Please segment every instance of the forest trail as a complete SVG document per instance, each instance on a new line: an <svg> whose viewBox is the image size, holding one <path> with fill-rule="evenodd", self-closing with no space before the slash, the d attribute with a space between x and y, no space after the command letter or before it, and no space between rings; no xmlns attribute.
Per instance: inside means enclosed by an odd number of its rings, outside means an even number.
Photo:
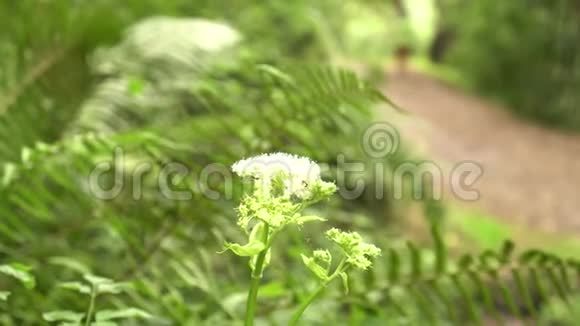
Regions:
<svg viewBox="0 0 580 326"><path fill-rule="evenodd" d="M460 203L471 206L515 224L523 225L549 232L580 234L580 194L576 192L580 181L580 136L544 128L516 117L501 107L465 93L442 82L415 72L405 72L391 75L383 89L384 93L409 113L394 114L389 110L382 110L380 118L395 124L403 139L414 144L421 154L437 163L444 172L445 196L452 194L448 184L450 171L461 162L470 161L477 163L485 171L472 188L479 190L480 198L472 203L453 198Z"/></svg>

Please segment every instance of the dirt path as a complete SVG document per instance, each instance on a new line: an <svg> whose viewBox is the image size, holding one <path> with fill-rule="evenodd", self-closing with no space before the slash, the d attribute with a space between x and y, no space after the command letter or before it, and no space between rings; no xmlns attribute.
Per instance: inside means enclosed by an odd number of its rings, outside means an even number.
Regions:
<svg viewBox="0 0 580 326"><path fill-rule="evenodd" d="M549 232L560 232L580 234L580 195L577 191L580 184L580 135L570 135L540 127L512 116L508 111L477 98L467 95L460 91L419 73L408 72L390 77L384 93L409 112L407 116L395 118L397 126L405 139L410 139L424 153L447 171L463 161L474 161L482 167L484 172L474 186L480 193L480 200L462 204L474 205L486 212L518 224L522 224ZM393 115L385 110L384 118L392 122Z"/></svg>

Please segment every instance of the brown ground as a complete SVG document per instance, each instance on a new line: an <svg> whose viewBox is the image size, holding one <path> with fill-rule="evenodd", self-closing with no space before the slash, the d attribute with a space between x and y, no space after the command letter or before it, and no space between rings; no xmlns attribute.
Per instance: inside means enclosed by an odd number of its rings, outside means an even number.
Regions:
<svg viewBox="0 0 580 326"><path fill-rule="evenodd" d="M416 144L417 148L442 167L446 180L452 168L462 161L474 161L482 167L484 172L474 186L480 193L480 200L463 204L473 205L490 214L517 224L524 224L533 228L551 232L563 232L571 234L580 234L580 195L576 191L580 181L580 135L568 135L556 130L547 129L513 116L506 110L418 73L407 72L395 74L389 78L385 93L396 103L408 111L407 115L393 114L385 110L384 119L394 121L404 138Z"/></svg>

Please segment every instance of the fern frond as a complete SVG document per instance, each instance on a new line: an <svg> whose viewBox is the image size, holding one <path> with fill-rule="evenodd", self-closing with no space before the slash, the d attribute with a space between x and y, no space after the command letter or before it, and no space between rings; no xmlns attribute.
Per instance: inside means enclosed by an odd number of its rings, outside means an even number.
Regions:
<svg viewBox="0 0 580 326"><path fill-rule="evenodd" d="M158 126L152 125L145 128L131 128L124 132L117 131L104 134L83 133L51 144L39 143L22 149L18 157L3 165L0 177L3 181L0 192L4 199L0 203L0 212L7 217L0 222L0 231L15 243L25 243L34 238L33 228L39 227L38 223L60 229L81 228L106 215L113 219L125 219L125 224L143 213L139 207L178 207L174 204L155 197L155 189L145 188L151 195L146 199L154 202L134 204L126 196L109 202L100 201L87 191L87 178L97 162L111 161L116 148L122 148L133 162L152 162L153 166L158 168L166 162L178 161L186 165L195 176L209 163L220 163L227 166L239 158L256 153L281 149L302 151L308 149L322 157L331 158L333 153L324 151L319 145L320 139L325 137L341 146L327 146L327 151L359 144L349 133L367 119L344 120L353 126L349 129L329 128L317 120L299 116L287 106L280 106L269 99L280 90L274 86L261 89L263 102L240 110L227 101L238 98L235 94L231 97L218 94L199 92L198 97L206 113L175 121L170 127L165 124ZM218 211L227 215L222 202L207 200L200 192L193 202L181 206L204 205L210 211ZM316 103L317 99L289 93L288 97L303 99L304 103ZM180 186L200 191L194 183ZM131 232L123 231L123 237L132 238ZM323 118L334 119L335 112ZM154 219L156 214L147 213L148 218ZM339 101L333 101L332 105L344 105ZM132 166L123 167L130 174ZM122 200L128 200L128 204L121 205ZM214 184L217 190L224 185ZM104 120L94 119L97 124ZM135 228L143 228L135 223ZM156 228L150 226L149 232ZM37 190L32 192L31 185ZM154 221L153 226L160 224Z"/></svg>
<svg viewBox="0 0 580 326"><path fill-rule="evenodd" d="M436 260L434 264L424 257L421 250L409 242L404 250L390 248L386 257L389 284L382 288L385 307L390 307L401 317L408 317L412 312L394 304L391 293L400 288L412 299L424 320L431 320L433 324L437 318L463 324L469 322L482 326L485 317L491 316L501 324L508 315L524 321L539 316L541 305L555 296L565 303L569 297L580 292L580 259L565 259L550 253L539 250L527 250L516 255L514 244L508 240L499 250L485 250L477 256L467 254L463 256L447 269L442 267L441 259L445 260L445 264L452 264L440 250L446 251L436 230L434 236L436 251Z"/></svg>

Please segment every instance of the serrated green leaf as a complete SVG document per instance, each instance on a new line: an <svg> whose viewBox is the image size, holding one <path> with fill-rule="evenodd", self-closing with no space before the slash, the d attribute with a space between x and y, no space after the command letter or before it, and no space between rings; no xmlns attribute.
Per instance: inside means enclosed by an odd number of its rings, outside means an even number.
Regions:
<svg viewBox="0 0 580 326"><path fill-rule="evenodd" d="M76 312L74 311L64 310L62 311L55 311L44 313L43 312L42 316L45 321L52 322L62 321L67 322L79 322L84 318L85 314L83 313Z"/></svg>
<svg viewBox="0 0 580 326"><path fill-rule="evenodd" d="M117 319L136 318L145 319L149 319L153 317L152 315L147 312L137 308L128 308L120 310L104 310L97 312L95 318L97 322L106 321Z"/></svg>
<svg viewBox="0 0 580 326"><path fill-rule="evenodd" d="M11 263L13 264L0 265L0 273L2 273L13 277L20 281L25 287L30 289L35 287L36 283L35 279L29 272L31 268L28 266L16 263Z"/></svg>

